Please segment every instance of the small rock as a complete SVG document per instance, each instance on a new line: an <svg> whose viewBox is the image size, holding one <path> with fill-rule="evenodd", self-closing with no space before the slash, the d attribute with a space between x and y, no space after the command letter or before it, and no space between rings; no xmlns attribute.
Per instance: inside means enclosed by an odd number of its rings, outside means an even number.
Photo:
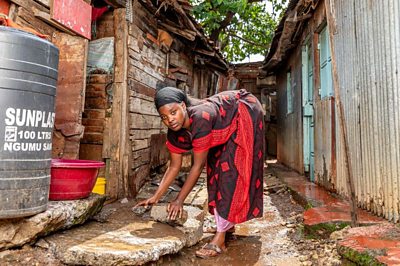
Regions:
<svg viewBox="0 0 400 266"><path fill-rule="evenodd" d="M282 222L281 223L282 226L286 226L287 223L284 221Z"/></svg>
<svg viewBox="0 0 400 266"><path fill-rule="evenodd" d="M50 248L50 244L45 240L43 239L41 239L35 243L35 246L37 246L44 249L48 249Z"/></svg>
<svg viewBox="0 0 400 266"><path fill-rule="evenodd" d="M296 226L296 224L287 224L286 227L289 228L295 228Z"/></svg>
<svg viewBox="0 0 400 266"><path fill-rule="evenodd" d="M183 225L186 221L188 218L188 214L186 210L183 210L182 216L180 219L179 216L176 220L172 220L168 219L167 205L163 204L159 204L161 205L155 205L152 207L150 215L153 220L172 225Z"/></svg>
<svg viewBox="0 0 400 266"><path fill-rule="evenodd" d="M299 261L302 262L306 261L308 258L307 256L303 255L299 257Z"/></svg>
<svg viewBox="0 0 400 266"><path fill-rule="evenodd" d="M313 254L312 257L313 260L318 260L319 258L318 254Z"/></svg>
<svg viewBox="0 0 400 266"><path fill-rule="evenodd" d="M129 202L130 201L126 198L125 198L121 200L120 203L125 204Z"/></svg>
<svg viewBox="0 0 400 266"><path fill-rule="evenodd" d="M330 239L336 241L344 239L344 236L343 231L335 231L330 234Z"/></svg>
<svg viewBox="0 0 400 266"><path fill-rule="evenodd" d="M150 210L152 208L149 206L146 207L142 206L136 206L138 207L133 207L132 210L132 212L136 215L140 216L144 214L146 212Z"/></svg>

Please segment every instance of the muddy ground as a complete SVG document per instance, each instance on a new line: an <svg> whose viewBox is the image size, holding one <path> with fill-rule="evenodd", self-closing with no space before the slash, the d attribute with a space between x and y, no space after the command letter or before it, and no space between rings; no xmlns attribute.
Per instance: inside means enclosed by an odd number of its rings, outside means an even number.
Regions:
<svg viewBox="0 0 400 266"><path fill-rule="evenodd" d="M195 251L212 239L212 234L206 232L200 243L192 247L181 250L178 254L165 256L156 262L149 263L148 265L236 265L309 265L344 265L337 253L335 242L328 238L322 239L311 239L304 234L304 229L302 225L302 214L304 209L293 200L289 192L282 184L278 184L278 189L273 189L265 192L265 206L263 218L250 221L236 226L236 232L229 239L227 243L227 251L215 258L209 259L200 259L195 256ZM34 246L26 245L20 249L0 252L0 265L64 265L53 254L44 241L38 241ZM205 222L204 231L211 231L214 225L213 216L207 216Z"/></svg>

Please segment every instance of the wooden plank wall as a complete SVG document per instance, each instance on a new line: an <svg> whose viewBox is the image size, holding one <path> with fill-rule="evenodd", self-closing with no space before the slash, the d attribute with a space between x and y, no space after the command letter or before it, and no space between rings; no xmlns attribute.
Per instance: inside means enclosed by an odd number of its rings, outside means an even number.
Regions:
<svg viewBox="0 0 400 266"><path fill-rule="evenodd" d="M158 134L166 131L162 129L161 121L154 106L153 99L155 93L155 89L160 82L164 82L165 78L161 70L165 67L167 55L153 42L147 38L147 33L157 39L157 34L156 21L151 14L147 13L136 0L133 9L136 11L133 24L129 24L128 49L128 70L129 106L129 125L132 155L131 166L132 174L130 188L135 192L139 190L145 180L149 175L151 167L150 164L150 149L151 135Z"/></svg>
<svg viewBox="0 0 400 266"><path fill-rule="evenodd" d="M134 5L135 14L133 23L129 24L128 49L128 86L130 95L129 104L129 116L130 138L132 151L130 187L132 191L137 191L149 175L151 169L167 162L168 156L165 156L165 146L158 149L151 148L155 138L160 138L165 139L166 129L162 124L154 105L153 96L154 98L155 90L161 84L179 87L185 89L193 87L193 67L194 61L189 47L185 45L175 38L169 51L160 48L158 37L157 19L135 0ZM153 135L153 142L151 140Z"/></svg>

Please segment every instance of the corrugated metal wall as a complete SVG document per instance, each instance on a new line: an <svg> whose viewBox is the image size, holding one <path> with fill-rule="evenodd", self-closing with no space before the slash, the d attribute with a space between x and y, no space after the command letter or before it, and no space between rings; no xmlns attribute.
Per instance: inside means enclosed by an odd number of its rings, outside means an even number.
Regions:
<svg viewBox="0 0 400 266"><path fill-rule="evenodd" d="M329 189L335 190L335 181L333 176L332 161L332 153L334 148L332 146L332 138L334 138L332 131L332 123L331 119L332 115L332 98L329 98L321 100L319 99L315 100L315 104L314 106L315 110L314 115L315 124L314 131L314 143L315 165L314 173L315 177L315 181L319 184Z"/></svg>
<svg viewBox="0 0 400 266"><path fill-rule="evenodd" d="M286 66L286 68L281 70L281 75L277 77L277 112L278 116L277 119L277 159L284 164L296 170L301 173L304 171L303 163L302 140L302 109L301 100L302 96L301 91L301 62L300 57L301 50L298 46L294 52L294 56L290 59ZM289 69L291 70L291 77L293 94L293 112L287 115L286 73Z"/></svg>
<svg viewBox="0 0 400 266"><path fill-rule="evenodd" d="M337 29L335 36L335 53L342 100L346 116L347 128L357 198L360 205L365 208L392 221L399 222L400 148L400 81L399 77L400 63L400 5L398 0L375 1L355 0L334 0ZM346 172L344 168L344 156L339 129L337 125L337 182L336 187L339 192L346 193Z"/></svg>

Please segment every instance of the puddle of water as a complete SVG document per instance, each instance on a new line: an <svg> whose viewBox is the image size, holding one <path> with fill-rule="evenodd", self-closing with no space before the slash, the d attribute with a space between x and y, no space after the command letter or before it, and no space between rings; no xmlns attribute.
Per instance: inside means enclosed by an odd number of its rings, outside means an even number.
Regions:
<svg viewBox="0 0 400 266"><path fill-rule="evenodd" d="M136 230L130 232L132 235L143 238L149 238L156 239L166 237L166 236L175 237L179 238L183 236L183 232L169 225L160 223L153 223L151 228L134 229Z"/></svg>

